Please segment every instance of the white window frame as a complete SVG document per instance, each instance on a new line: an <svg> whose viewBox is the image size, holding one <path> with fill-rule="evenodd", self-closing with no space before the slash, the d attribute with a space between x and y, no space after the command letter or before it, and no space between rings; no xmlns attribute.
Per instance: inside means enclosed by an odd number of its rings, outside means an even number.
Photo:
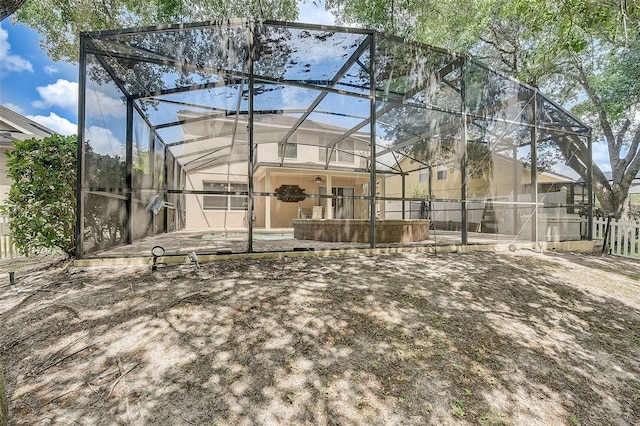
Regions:
<svg viewBox="0 0 640 426"><path fill-rule="evenodd" d="M228 194L210 195L204 194L203 199L202 206L204 210L221 211L247 211L247 195L242 195ZM244 192L248 191L248 184L240 182L227 182L203 181L203 191L219 191L240 192ZM223 201L223 203L216 203L216 201Z"/></svg>
<svg viewBox="0 0 640 426"><path fill-rule="evenodd" d="M335 149L328 149L327 147L319 146L319 161L325 163L326 163L327 151L331 151L331 157L330 162L332 163L355 164L355 141L352 139L348 139L338 143L335 147Z"/></svg>
<svg viewBox="0 0 640 426"><path fill-rule="evenodd" d="M284 148L284 158L287 159L297 159L298 157L298 145L299 144L295 143L288 142L284 144L278 144L278 158L282 158L282 151Z"/></svg>
<svg viewBox="0 0 640 426"><path fill-rule="evenodd" d="M429 181L429 168L421 168L423 169L419 169L418 178L419 183L428 183Z"/></svg>

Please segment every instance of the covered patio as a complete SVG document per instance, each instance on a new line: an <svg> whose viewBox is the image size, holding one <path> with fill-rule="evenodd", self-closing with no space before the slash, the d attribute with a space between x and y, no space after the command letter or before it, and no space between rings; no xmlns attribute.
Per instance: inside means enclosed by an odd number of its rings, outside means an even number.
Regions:
<svg viewBox="0 0 640 426"><path fill-rule="evenodd" d="M490 240L510 243L591 239L591 130L536 89L505 76L464 55L362 29L252 20L185 24L87 33L82 35L80 65L77 257L101 257L161 238L167 253L182 253L185 238L199 239L196 250L201 253L274 251L283 249L325 247L318 240L294 238L295 223L315 220L319 227L340 224L345 230L365 221L368 238L341 242L342 246L434 245L439 234L462 246ZM390 242L380 238L384 221L419 221L428 231L417 240ZM223 248L220 241L234 241Z"/></svg>

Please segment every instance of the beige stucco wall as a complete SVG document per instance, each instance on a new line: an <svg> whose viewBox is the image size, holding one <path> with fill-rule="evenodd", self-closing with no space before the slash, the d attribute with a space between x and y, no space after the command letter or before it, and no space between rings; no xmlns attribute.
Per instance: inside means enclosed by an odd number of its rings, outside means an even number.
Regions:
<svg viewBox="0 0 640 426"><path fill-rule="evenodd" d="M514 163L504 156L492 155L493 166L491 174L485 174L479 178L469 178L467 184L467 192L469 197L496 197L507 196L511 194L515 185L518 190L522 190L523 185L531 184L531 177L530 170L525 168L521 163ZM433 194L436 199L460 199L461 171L453 167L447 166L447 180L437 180L437 167L432 167L433 175L432 184ZM405 176L406 196L410 197L415 187L427 192L428 182L419 183L419 171L414 171ZM400 197L402 189L402 180L400 176L389 176L386 180L386 195L392 197ZM565 180L561 177L548 174L538 174L538 182L561 182ZM405 157L400 163L402 170L414 170L420 165Z"/></svg>
<svg viewBox="0 0 640 426"><path fill-rule="evenodd" d="M367 189L368 175L362 173L328 172L324 171L271 168L262 168L256 175L254 190L258 192L273 192L282 185L298 185L307 194L320 195L320 186L327 188L342 187L353 188L356 196L368 195ZM314 206L323 206L325 219L331 217L332 203L330 199L312 198L304 198L297 202L284 202L273 196L256 196L254 209L255 213L254 227L259 228L292 228L294 219L298 218L298 208L310 213ZM203 195L186 195L186 229L208 229L225 230L248 229L246 210L203 210ZM226 166L188 175L186 190L203 190L203 181L220 182L228 181L242 183L247 183L246 173L241 169L245 165L235 165L227 170ZM354 218L368 219L368 200L354 200ZM315 183L314 178L319 175L324 179L321 184Z"/></svg>
<svg viewBox="0 0 640 426"><path fill-rule="evenodd" d="M6 154L9 149L2 147L0 149L0 204L2 204L6 198L11 185L11 180L7 176L6 169L7 171L7 158Z"/></svg>
<svg viewBox="0 0 640 426"><path fill-rule="evenodd" d="M305 190L305 194L319 194L321 185L325 187L329 194L332 188L339 187L354 188L354 195L359 196L364 195L363 183L369 182L366 177L354 173L347 175L336 173L330 174L314 171L298 171L290 173L285 173L279 170L274 171L270 170L264 174L268 176L269 186L266 191L271 192L282 185L297 185ZM332 218L332 199L306 198L297 202L284 202L274 197L269 197L268 209L265 213L269 216L270 228L293 228L293 220L298 218L298 207L309 214L315 206L323 206L323 218ZM366 201L360 200L354 200L354 218L359 219L368 218L368 205ZM323 183L319 184L314 181L314 177L318 175L322 177Z"/></svg>
<svg viewBox="0 0 640 426"><path fill-rule="evenodd" d="M246 212L242 210L205 210L203 207L203 195L199 195L187 194L185 198L186 216L186 229L212 229L223 230L244 229L248 226L245 219ZM187 174L185 189L203 191L203 182L228 182L247 183L247 174L246 165L237 165L225 166L210 169L205 172Z"/></svg>
<svg viewBox="0 0 640 426"><path fill-rule="evenodd" d="M288 134L298 118L286 116L272 117L259 117L255 119L253 143L257 146L254 161L260 167L255 171L254 190L260 192L272 192L282 185L300 185L306 193L318 194L318 186L313 180L319 174L323 176L328 187L353 187L356 195L363 195L362 188L363 178L355 170L365 168L369 149L368 142L357 135L342 140L344 129L326 124L307 122L293 133ZM219 118L215 120L187 120L182 126L186 136L197 138L207 136L208 140L183 146L184 155L193 155L191 167L205 166L209 158L199 158L203 146L210 148L220 148L222 153L227 151L234 140L233 150L237 153L247 146L246 122L241 118ZM299 202L283 202L274 197L259 196L254 199L255 228L292 228L292 220L298 217L298 208L309 209L319 204L324 207L325 217L331 216L331 200L305 199ZM248 229L248 219L244 210L203 210L203 195L186 195L186 229ZM203 190L203 181L248 183L247 163L242 163L188 172L185 190ZM338 148L353 150L352 158L337 153L330 165L353 170L354 172L328 172L322 169L326 164L320 157L327 154L324 146L331 145L339 139ZM286 158L284 167L277 167L282 160L278 152L278 143L286 138L290 144L296 144L296 158ZM354 206L354 217L368 217L368 203L356 199ZM199 113L185 112L183 118L199 118Z"/></svg>
<svg viewBox="0 0 640 426"><path fill-rule="evenodd" d="M305 138L303 142L298 139L296 159L286 159L287 164L298 169L266 166L259 167L255 173L254 190L258 192L273 192L282 185L297 185L305 189L306 194L318 194L318 184L313 181L317 175L323 176L325 186L354 188L355 195L364 195L362 183L368 182L368 175L362 173L346 172L328 172L317 168L325 163L320 163L320 147L313 145L303 145L319 143L318 138L335 138L335 135L303 133L297 138ZM283 202L274 197L256 197L254 206L255 216L254 226L258 228L292 228L292 221L298 217L298 208L311 210L313 206L323 205L326 217L331 214L331 200L313 198L309 198L296 202ZM186 229L210 229L231 230L248 228L246 212L238 210L204 210L203 205L203 195L186 194ZM248 171L245 163L224 165L200 171L188 173L185 190L203 190L203 181L248 183ZM278 143L261 142L256 153L256 162L262 164L278 164L281 159L278 153ZM357 200L354 203L354 218L368 218L368 202ZM354 156L352 163L331 162L343 167L364 167L362 158ZM197 129L200 134L205 129ZM307 165L311 167L307 170L303 169ZM266 137L262 134L258 139Z"/></svg>

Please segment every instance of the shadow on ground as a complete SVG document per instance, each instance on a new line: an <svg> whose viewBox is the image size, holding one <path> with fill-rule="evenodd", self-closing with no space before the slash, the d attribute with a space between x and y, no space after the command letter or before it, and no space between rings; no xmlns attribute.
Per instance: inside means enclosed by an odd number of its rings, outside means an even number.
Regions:
<svg viewBox="0 0 640 426"><path fill-rule="evenodd" d="M230 261L206 264L198 272L190 265L164 267L152 275L148 269L72 269L66 263L21 277L16 287L0 293L0 351L10 392L10 424L428 424L637 424L640 420L640 289L637 261L621 267L616 259L584 255L517 253L427 254Z"/></svg>

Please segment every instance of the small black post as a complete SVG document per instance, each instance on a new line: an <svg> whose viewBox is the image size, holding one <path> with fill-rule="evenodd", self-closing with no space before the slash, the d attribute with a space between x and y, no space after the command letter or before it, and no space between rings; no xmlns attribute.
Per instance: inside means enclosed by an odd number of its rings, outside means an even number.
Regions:
<svg viewBox="0 0 640 426"><path fill-rule="evenodd" d="M15 284L15 273L14 271L10 271L9 274L10 283L13 287Z"/></svg>
<svg viewBox="0 0 640 426"><path fill-rule="evenodd" d="M604 254L607 244L607 242L609 238L610 228L611 218L612 220L613 215L609 214L607 217L607 221L603 243L601 254Z"/></svg>

